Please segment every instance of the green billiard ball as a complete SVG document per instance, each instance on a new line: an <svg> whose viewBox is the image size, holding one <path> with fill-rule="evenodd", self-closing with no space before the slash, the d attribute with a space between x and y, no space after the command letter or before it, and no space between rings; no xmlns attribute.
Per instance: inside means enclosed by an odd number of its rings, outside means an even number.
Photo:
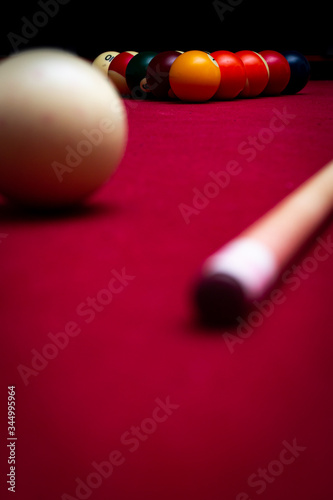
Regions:
<svg viewBox="0 0 333 500"><path fill-rule="evenodd" d="M150 62L157 54L157 52L147 51L143 51L134 56L129 62L126 69L126 82L133 98L138 99L144 99L148 96L149 89L146 81L147 69Z"/></svg>

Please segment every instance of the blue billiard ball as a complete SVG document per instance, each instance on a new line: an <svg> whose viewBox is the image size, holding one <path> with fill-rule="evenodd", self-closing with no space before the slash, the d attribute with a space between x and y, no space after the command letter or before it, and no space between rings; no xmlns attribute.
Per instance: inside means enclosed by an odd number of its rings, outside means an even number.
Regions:
<svg viewBox="0 0 333 500"><path fill-rule="evenodd" d="M298 92L304 88L308 82L310 78L310 65L308 61L304 55L297 51L286 51L282 53L287 60L289 64L291 72L290 80L287 86L282 93L285 94L294 94Z"/></svg>

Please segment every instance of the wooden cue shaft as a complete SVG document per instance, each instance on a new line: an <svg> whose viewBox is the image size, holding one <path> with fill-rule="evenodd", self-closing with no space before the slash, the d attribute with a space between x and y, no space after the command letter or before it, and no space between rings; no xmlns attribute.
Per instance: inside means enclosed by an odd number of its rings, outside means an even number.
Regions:
<svg viewBox="0 0 333 500"><path fill-rule="evenodd" d="M195 299L203 317L217 321L239 314L239 311L244 309L244 305L264 295L304 243L311 237L333 210L333 160L325 166L244 231L213 254L203 264L201 275L195 291Z"/></svg>
<svg viewBox="0 0 333 500"><path fill-rule="evenodd" d="M240 237L251 237L262 243L273 252L280 267L287 263L302 245L315 231L330 213L333 208L333 161L331 161L273 208L243 232L241 233Z"/></svg>

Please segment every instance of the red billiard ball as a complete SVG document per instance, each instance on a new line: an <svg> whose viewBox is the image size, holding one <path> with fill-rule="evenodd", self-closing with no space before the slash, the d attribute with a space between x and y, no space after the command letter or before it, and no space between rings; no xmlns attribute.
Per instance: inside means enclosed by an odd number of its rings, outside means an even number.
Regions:
<svg viewBox="0 0 333 500"><path fill-rule="evenodd" d="M264 90L262 95L272 96L279 95L287 86L289 82L291 73L289 64L286 58L281 54L275 51L270 50L266 50L259 53L265 60L268 65L269 69L269 81L267 85Z"/></svg>
<svg viewBox="0 0 333 500"><path fill-rule="evenodd" d="M170 94L171 88L169 78L169 74L171 67L173 63L180 54L180 52L176 51L166 51L160 53L153 58L149 64L147 70L147 76L146 76L148 88L156 98L161 99L167 99L170 97L171 93Z"/></svg>
<svg viewBox="0 0 333 500"><path fill-rule="evenodd" d="M220 85L214 97L216 99L223 100L232 99L238 96L240 92L244 89L246 81L246 76L245 67L242 61L238 56L231 52L222 50L211 53L211 55L217 63L220 69L221 75L221 80Z"/></svg>
<svg viewBox="0 0 333 500"><path fill-rule="evenodd" d="M181 100L195 102L205 102L212 98L217 91L219 87L221 79L221 74L217 62L208 54L202 51L192 50L179 55L171 66L169 77L171 88L174 94Z"/></svg>
<svg viewBox="0 0 333 500"><path fill-rule="evenodd" d="M269 69L267 64L264 58L256 52L248 50L244 50L242 51L236 52L236 55L243 61L245 68L247 78L244 89L239 93L240 97L255 97L260 95L263 91L267 85L269 80Z"/></svg>
<svg viewBox="0 0 333 500"><path fill-rule="evenodd" d="M114 84L121 95L126 95L130 94L130 90L126 82L126 69L129 62L137 53L132 51L126 51L117 55L111 62L108 69L108 77Z"/></svg>

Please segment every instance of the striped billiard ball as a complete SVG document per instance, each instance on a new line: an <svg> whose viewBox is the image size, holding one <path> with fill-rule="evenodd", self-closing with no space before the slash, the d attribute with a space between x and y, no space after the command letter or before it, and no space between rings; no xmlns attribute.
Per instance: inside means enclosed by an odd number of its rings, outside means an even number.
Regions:
<svg viewBox="0 0 333 500"><path fill-rule="evenodd" d="M244 97L246 98L259 96L263 91L267 85L269 80L269 69L267 64L264 58L256 52L248 50L244 50L235 53L241 59L244 64L246 73L246 81L244 89L239 93L240 97Z"/></svg>
<svg viewBox="0 0 333 500"><path fill-rule="evenodd" d="M137 53L132 51L126 51L117 55L111 62L109 66L108 72L108 76L110 80L116 87L118 91L121 95L126 95L130 94L130 90L128 87L126 80L126 69L129 62Z"/></svg>

